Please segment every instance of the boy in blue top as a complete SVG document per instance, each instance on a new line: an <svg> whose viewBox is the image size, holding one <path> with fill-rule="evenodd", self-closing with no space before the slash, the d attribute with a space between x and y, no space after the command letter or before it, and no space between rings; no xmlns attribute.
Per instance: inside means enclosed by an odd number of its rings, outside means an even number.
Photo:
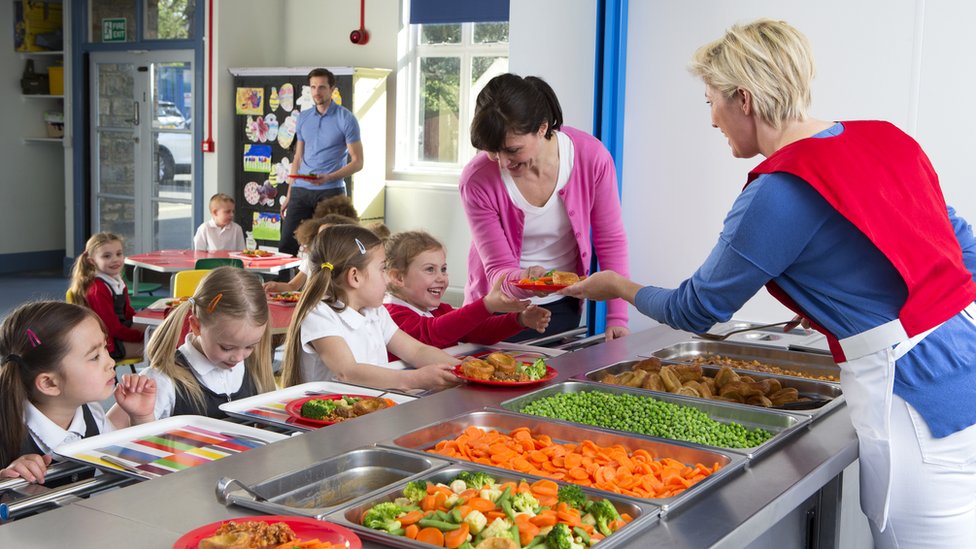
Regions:
<svg viewBox="0 0 976 549"><path fill-rule="evenodd" d="M346 193L345 178L363 169L363 152L358 121L350 111L332 101L332 96L336 86L335 75L325 68L316 68L309 72L308 79L315 108L302 111L298 118L296 130L296 151L291 167L291 175L315 175L311 179L290 177L288 192L281 202L282 224L279 251L296 255L299 245L292 235L299 224L313 215L316 204L323 199Z"/></svg>

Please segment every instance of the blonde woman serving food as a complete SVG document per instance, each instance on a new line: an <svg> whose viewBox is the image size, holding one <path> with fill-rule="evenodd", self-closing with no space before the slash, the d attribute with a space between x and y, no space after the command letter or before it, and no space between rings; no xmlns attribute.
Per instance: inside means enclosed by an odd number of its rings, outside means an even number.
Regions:
<svg viewBox="0 0 976 549"><path fill-rule="evenodd" d="M862 505L878 547L970 547L976 537L976 292L976 242L968 225L946 206L935 170L917 142L888 122L875 121L831 122L807 116L814 66L808 42L800 32L784 22L762 20L732 27L723 37L697 50L690 70L703 79L712 125L725 135L736 158L766 157L748 176L745 187L728 212L718 244L695 274L674 290L636 284L615 273L603 271L563 292L593 299L625 298L646 315L679 329L700 332L728 318L764 285L781 301L827 335L858 437Z"/></svg>
<svg viewBox="0 0 976 549"><path fill-rule="evenodd" d="M503 279L502 290L511 297L525 299L536 295L514 286L523 277L538 277L550 269L588 275L594 249L602 268L628 273L627 243L622 224L615 167L612 157L600 141L579 130L563 126L562 110L553 89L540 78L504 74L491 79L479 95L471 128L471 144L481 152L463 169L459 189L472 234L472 245L469 253L465 305L487 296L496 280ZM532 302L551 311L552 317L545 334L561 333L580 324L580 300L554 295L534 298ZM606 338L610 339L627 335L627 303L616 299L608 304ZM539 336L528 331L508 341Z"/></svg>

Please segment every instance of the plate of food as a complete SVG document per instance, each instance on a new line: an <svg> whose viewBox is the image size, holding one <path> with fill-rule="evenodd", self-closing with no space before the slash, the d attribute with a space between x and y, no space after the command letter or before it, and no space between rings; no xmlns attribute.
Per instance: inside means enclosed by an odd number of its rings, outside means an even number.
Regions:
<svg viewBox="0 0 976 549"><path fill-rule="evenodd" d="M178 306L189 299L188 295L183 297L176 298L170 297L162 298L154 302L146 308L146 309L157 311L164 311Z"/></svg>
<svg viewBox="0 0 976 549"><path fill-rule="evenodd" d="M308 180L314 180L320 177L316 174L289 174L289 178Z"/></svg>
<svg viewBox="0 0 976 549"><path fill-rule="evenodd" d="M228 257L251 261L281 259L293 257L289 254L257 249L259 250L244 250L237 252L229 252Z"/></svg>
<svg viewBox="0 0 976 549"><path fill-rule="evenodd" d="M555 369L547 365L543 357L525 360L507 353L499 352L492 352L481 357L471 356L465 358L461 364L455 366L454 373L457 377L469 382L488 385L507 386L520 386L538 384L554 378L558 373Z"/></svg>
<svg viewBox="0 0 976 549"><path fill-rule="evenodd" d="M561 271L550 270L541 277L533 277L521 279L513 285L524 290L547 293L555 292L578 282L582 279L576 273Z"/></svg>
<svg viewBox="0 0 976 549"><path fill-rule="evenodd" d="M303 397L289 402L285 407L286 412L297 421L313 425L326 426L394 406L396 404L392 399L356 394L324 394Z"/></svg>
<svg viewBox="0 0 976 549"><path fill-rule="evenodd" d="M281 305L292 306L296 305L301 295L301 292L295 291L287 291L283 292L270 293L268 299L269 303L273 303Z"/></svg>
<svg viewBox="0 0 976 549"><path fill-rule="evenodd" d="M300 547L304 549L362 549L362 543L358 536L348 528L328 522L306 517L271 515L243 517L219 521L201 526L181 536L173 545L173 549L259 549L283 547Z"/></svg>

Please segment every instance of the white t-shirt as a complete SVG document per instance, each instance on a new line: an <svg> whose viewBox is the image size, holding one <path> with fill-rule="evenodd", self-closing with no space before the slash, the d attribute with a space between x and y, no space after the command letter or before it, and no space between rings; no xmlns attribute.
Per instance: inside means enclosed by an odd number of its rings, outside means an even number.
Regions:
<svg viewBox="0 0 976 549"><path fill-rule="evenodd" d="M399 329L385 307L366 308L363 314L348 307L339 313L322 301L312 310L301 324L301 340L303 352L301 359L301 367L302 377L305 382L334 380L335 376L325 365L311 344L312 341L331 336L343 337L357 362L388 367L387 344Z"/></svg>
<svg viewBox="0 0 976 549"><path fill-rule="evenodd" d="M523 211L525 219L524 224L522 250L519 261L522 268L538 265L555 270L575 272L579 256L578 245L564 204L559 198L558 193L568 182L574 163L574 147L571 139L562 132L556 132L557 143L559 151L559 165L556 185L551 196L543 206L539 207L530 204L520 192L508 171L503 169L501 173L507 191L515 206ZM563 296L553 295L530 299L535 304L550 303L559 300Z"/></svg>
<svg viewBox="0 0 976 549"><path fill-rule="evenodd" d="M219 250L240 251L245 249L245 241L242 228L234 222L229 223L223 227L218 227L215 221L212 218L199 226L194 238L194 249L197 251L206 251L210 252Z"/></svg>
<svg viewBox="0 0 976 549"><path fill-rule="evenodd" d="M30 402L25 402L24 419L28 431L34 441L44 453L48 454L65 444L81 440L85 437L86 429L82 407L77 409L67 430L63 429L47 417ZM88 405L100 434L114 431L114 425L106 419L105 411L99 402L93 402Z"/></svg>
<svg viewBox="0 0 976 549"><path fill-rule="evenodd" d="M230 395L240 390L246 373L246 369L243 361L229 369L213 365L206 356L194 347L191 341L193 334L187 334L184 344L177 349L183 354L197 378L203 386L216 393ZM170 377L159 370L151 367L140 373L156 382L156 402L154 410L156 419L163 419L171 416L176 404L176 391L174 382Z"/></svg>

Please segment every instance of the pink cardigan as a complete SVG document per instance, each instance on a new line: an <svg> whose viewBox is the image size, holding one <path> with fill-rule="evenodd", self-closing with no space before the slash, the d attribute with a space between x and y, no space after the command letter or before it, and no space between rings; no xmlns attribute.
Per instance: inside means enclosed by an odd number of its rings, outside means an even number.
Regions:
<svg viewBox="0 0 976 549"><path fill-rule="evenodd" d="M468 278L465 290L465 304L470 303L486 295L496 278L504 276L503 290L514 297L531 297L531 293L516 288L512 283L525 275L519 265L524 225L524 213L509 199L497 162L492 161L481 151L462 171L459 190L472 235L472 243L468 260ZM622 222L615 167L611 156L601 142L587 133L565 126L560 129L572 140L574 147L574 165L568 183L557 193L566 209L580 253L576 271L580 275L589 275L591 245L595 248L601 267L629 277L627 243ZM627 302L618 299L608 302L607 326L626 326L628 317Z"/></svg>

